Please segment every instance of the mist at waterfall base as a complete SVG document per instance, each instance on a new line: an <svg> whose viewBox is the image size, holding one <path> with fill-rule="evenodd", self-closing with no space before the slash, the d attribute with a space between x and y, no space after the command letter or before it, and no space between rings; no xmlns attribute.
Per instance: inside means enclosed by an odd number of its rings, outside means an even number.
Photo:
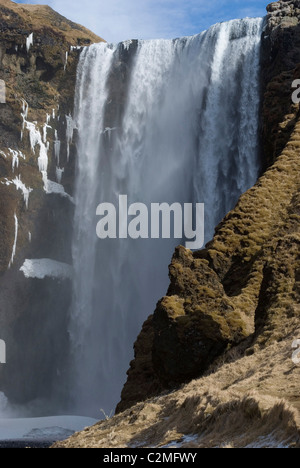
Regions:
<svg viewBox="0 0 300 468"><path fill-rule="evenodd" d="M74 271L73 300L70 317L70 327L72 362L69 378L70 393L75 414L98 415L101 407L108 415L119 400L129 363L133 356L133 344L144 320L154 311L157 300L166 293L168 285L168 267L174 248L181 242L175 239L145 240L118 239L98 240L95 231L97 220L95 214L98 203L108 202L117 206L119 195L127 194L129 203L141 202L149 206L153 203L205 203L205 228L206 242L212 238L215 227L227 212L234 207L240 195L255 183L259 172L258 130L259 98L259 54L263 19L245 19L215 25L206 32L193 37L173 40L131 41L115 45L100 43L83 50L78 64L74 119L78 132L78 146L73 251Z"/></svg>

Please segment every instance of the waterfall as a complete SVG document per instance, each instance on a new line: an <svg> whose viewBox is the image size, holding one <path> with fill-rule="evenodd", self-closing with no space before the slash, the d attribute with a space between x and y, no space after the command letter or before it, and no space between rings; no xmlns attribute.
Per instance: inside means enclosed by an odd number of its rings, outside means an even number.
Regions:
<svg viewBox="0 0 300 468"><path fill-rule="evenodd" d="M157 300L166 293L168 282L168 265L178 240L113 239L99 240L96 235L96 208L99 203L110 202L117 206L119 195L128 195L128 203L141 202L147 205L154 202L205 203L205 233L207 242L213 236L214 228L228 211L233 208L240 195L255 183L260 169L258 142L260 36L261 38L263 19L244 19L216 25L200 35L173 40L131 41L115 45L100 43L84 49L78 66L74 118L78 133L77 146L78 154L76 182L73 251L74 272L73 297L69 328L72 350L72 361L70 379L74 406L77 412L98 416L102 407L108 414L118 401L129 363L133 356L132 345L146 317L153 312Z"/></svg>

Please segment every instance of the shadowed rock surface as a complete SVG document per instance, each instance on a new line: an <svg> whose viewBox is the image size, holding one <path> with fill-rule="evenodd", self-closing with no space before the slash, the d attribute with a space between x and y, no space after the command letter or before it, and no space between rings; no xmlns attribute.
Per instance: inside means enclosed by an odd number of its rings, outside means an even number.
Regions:
<svg viewBox="0 0 300 468"><path fill-rule="evenodd" d="M73 113L74 93L79 50L73 48L103 40L81 26L71 22L47 6L17 4L7 0L0 0L0 80L4 80L6 102L0 104L0 319L1 339L5 340L7 349L7 364L0 369L0 388L13 402L22 403L35 400L38 396L44 398L51 397L55 390L49 383L55 379L56 393L62 391L60 377L65 369L65 357L68 344L67 325L67 316L71 293L70 281L57 278L25 278L20 269L26 259L50 259L66 264L71 264L71 250L73 207L72 198L74 186L76 131L72 142L68 136L68 117ZM47 154L47 180L53 182L47 194L40 165L41 145L35 141L38 136ZM57 168L61 169L61 182L58 178ZM28 196L28 207L25 199L26 189ZM23 185L18 189L18 179ZM16 218L19 226L16 231ZM15 244L15 255L12 261Z"/></svg>

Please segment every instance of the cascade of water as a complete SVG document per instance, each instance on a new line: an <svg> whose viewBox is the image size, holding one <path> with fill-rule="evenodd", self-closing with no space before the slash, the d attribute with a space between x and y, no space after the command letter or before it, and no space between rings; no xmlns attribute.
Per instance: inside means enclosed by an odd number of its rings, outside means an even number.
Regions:
<svg viewBox="0 0 300 468"><path fill-rule="evenodd" d="M154 310L156 301L165 293L168 283L167 266L178 240L132 240L128 239L100 240L96 237L96 208L99 203L111 202L117 205L119 194L128 195L128 203L141 202L148 204L158 202L203 202L206 206L206 240L211 239L215 226L237 201L240 194L254 184L259 170L258 144L259 84L259 54L263 19L246 19L219 24L197 36L182 39L145 41L114 46L101 43L83 50L78 67L74 119L79 132L73 249L74 271L74 290L70 324L73 362L70 379L76 412L96 415L100 408L110 411L117 402L132 353L132 344L145 318ZM114 86L116 70L126 75L123 93Z"/></svg>

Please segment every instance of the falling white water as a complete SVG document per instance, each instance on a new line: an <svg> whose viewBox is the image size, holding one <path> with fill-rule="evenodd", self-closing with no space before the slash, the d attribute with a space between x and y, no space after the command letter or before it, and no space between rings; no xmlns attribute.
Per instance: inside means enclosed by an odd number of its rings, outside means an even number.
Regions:
<svg viewBox="0 0 300 468"><path fill-rule="evenodd" d="M205 203L206 215L206 240L211 239L215 226L236 203L240 194L255 183L259 170L258 143L259 87L259 57L263 19L244 19L216 25L198 36L174 40L141 41L137 44L130 42L116 46L101 43L84 49L81 54L77 77L74 124L79 131L73 250L74 273L73 302L70 318L70 332L73 362L70 379L75 410L88 414L98 414L100 407L109 413L118 401L121 389L126 377L125 372L133 355L132 346L144 320L155 308L155 303L166 291L168 283L168 265L178 240L98 240L96 236L96 208L99 203L112 202L116 204L120 194L128 195L128 203L141 202L148 204L156 202ZM122 60L131 71L124 98L117 100L113 80Z"/></svg>

